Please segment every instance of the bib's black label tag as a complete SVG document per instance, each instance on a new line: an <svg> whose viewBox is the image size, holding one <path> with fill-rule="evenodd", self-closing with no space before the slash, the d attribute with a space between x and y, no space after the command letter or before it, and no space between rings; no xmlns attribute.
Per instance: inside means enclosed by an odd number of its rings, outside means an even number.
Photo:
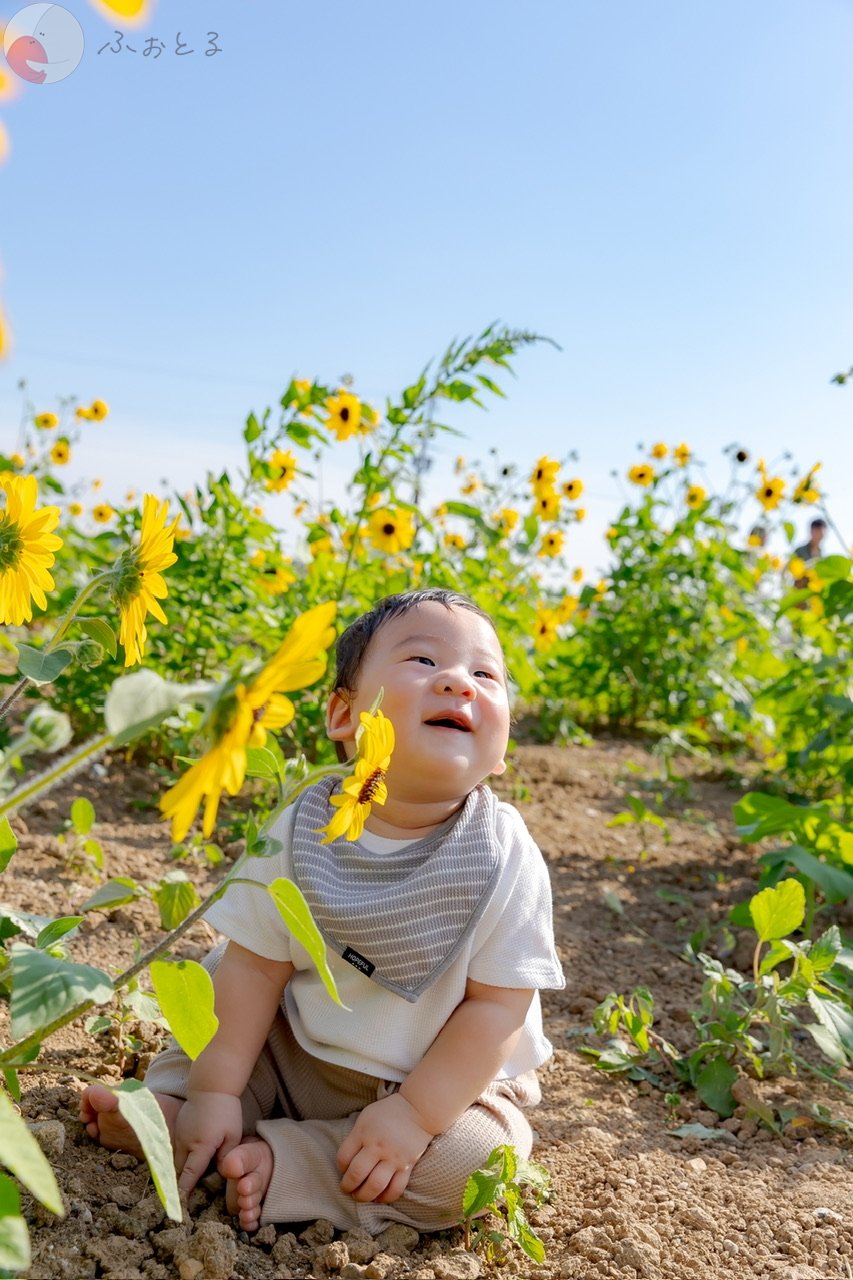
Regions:
<svg viewBox="0 0 853 1280"><path fill-rule="evenodd" d="M359 953L350 947L347 947L342 954L342 958L366 976L370 977L375 970L375 966Z"/></svg>

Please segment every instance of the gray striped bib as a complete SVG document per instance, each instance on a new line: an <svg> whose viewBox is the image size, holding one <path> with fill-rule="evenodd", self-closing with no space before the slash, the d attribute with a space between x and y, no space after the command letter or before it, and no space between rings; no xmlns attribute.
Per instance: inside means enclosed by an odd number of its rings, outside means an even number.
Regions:
<svg viewBox="0 0 853 1280"><path fill-rule="evenodd" d="M460 811L426 837L396 852L376 854L343 837L323 846L317 834L335 812L329 801L340 780L328 777L308 788L297 802L293 840L293 875L328 946L372 980L413 1003L450 965L484 912L498 879L503 854L496 835L497 800L489 788L480 784L470 793Z"/></svg>

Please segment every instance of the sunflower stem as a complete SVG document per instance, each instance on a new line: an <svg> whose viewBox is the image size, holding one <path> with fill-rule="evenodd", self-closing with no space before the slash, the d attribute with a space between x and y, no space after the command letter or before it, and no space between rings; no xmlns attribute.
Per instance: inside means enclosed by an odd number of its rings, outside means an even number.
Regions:
<svg viewBox="0 0 853 1280"><path fill-rule="evenodd" d="M112 741L111 734L104 734L87 741L65 756L52 767L29 781L0 802L0 817L23 806L84 765L89 759L103 751Z"/></svg>

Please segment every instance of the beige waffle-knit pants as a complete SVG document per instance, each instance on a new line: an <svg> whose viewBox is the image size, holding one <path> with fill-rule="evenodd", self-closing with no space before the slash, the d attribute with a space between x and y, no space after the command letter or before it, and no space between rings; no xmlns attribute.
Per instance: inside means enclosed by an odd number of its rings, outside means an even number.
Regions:
<svg viewBox="0 0 853 1280"><path fill-rule="evenodd" d="M530 1155L533 1132L520 1109L541 1100L535 1072L492 1083L448 1130L434 1138L415 1166L402 1196L391 1204L360 1203L341 1190L336 1154L363 1107L393 1092L399 1085L315 1058L299 1045L283 1012L279 1011L242 1097L244 1134L257 1134L269 1144L275 1161L272 1178L262 1209L261 1223L328 1219L338 1230L361 1228L375 1235L395 1221L425 1231L447 1228L460 1222L463 1191L469 1174L483 1165L494 1147L510 1143L522 1158ZM157 1092L185 1098L191 1063L174 1041L155 1059L146 1075L145 1085ZM208 957L204 965L213 973L225 946L219 946Z"/></svg>

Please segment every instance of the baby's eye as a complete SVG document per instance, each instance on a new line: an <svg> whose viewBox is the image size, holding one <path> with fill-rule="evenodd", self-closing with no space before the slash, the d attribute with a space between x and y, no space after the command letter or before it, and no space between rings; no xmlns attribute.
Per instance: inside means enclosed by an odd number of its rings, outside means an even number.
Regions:
<svg viewBox="0 0 853 1280"><path fill-rule="evenodd" d="M408 660L425 664L433 667L435 664L432 659L423 655L414 655Z"/></svg>
<svg viewBox="0 0 853 1280"><path fill-rule="evenodd" d="M494 680L496 677L492 672L483 670L479 670L474 672L475 677L482 677L489 680Z"/></svg>

